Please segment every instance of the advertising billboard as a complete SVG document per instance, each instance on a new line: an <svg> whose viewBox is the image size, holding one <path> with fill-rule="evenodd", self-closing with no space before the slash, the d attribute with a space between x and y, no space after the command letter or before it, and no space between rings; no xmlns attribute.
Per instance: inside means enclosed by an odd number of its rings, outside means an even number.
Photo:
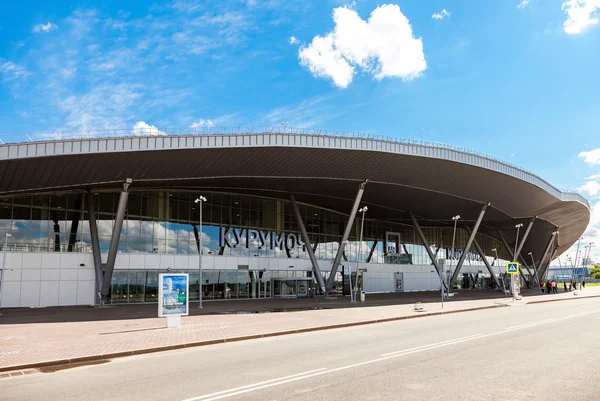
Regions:
<svg viewBox="0 0 600 401"><path fill-rule="evenodd" d="M180 273L166 273L159 275L159 308L158 313L159 317L163 317L179 315L189 315L189 274Z"/></svg>

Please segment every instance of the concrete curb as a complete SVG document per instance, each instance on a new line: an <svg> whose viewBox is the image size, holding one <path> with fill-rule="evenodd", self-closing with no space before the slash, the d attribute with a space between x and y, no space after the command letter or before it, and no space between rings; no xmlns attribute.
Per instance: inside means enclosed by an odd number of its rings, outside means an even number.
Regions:
<svg viewBox="0 0 600 401"><path fill-rule="evenodd" d="M533 304L547 303L552 302L569 301L581 299L598 298L600 298L600 295L593 295L589 296L574 296L570 298L564 298L545 300L527 302L526 305Z"/></svg>
<svg viewBox="0 0 600 401"><path fill-rule="evenodd" d="M245 336L195 342L128 351L56 360L32 363L28 364L0 367L0 372L6 372L30 369L35 369L60 365L68 365L93 361L111 359L144 354L196 347L233 342L295 334L351 327L426 317L497 308L510 306L507 304L492 305L448 311L443 311L386 318L355 322L305 328Z"/></svg>

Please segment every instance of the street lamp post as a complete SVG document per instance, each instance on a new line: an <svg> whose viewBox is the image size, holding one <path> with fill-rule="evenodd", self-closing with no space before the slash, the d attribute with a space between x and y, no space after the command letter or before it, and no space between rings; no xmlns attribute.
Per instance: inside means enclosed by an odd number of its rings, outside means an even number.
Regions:
<svg viewBox="0 0 600 401"><path fill-rule="evenodd" d="M202 211L203 207L203 203L207 201L206 197L200 196L194 201L199 207L199 245L198 249L199 253L199 263L198 261L199 279L198 281L199 285L199 304L198 309L202 309L203 307L202 303L203 297L202 291L203 287L202 282L202 262L203 246Z"/></svg>
<svg viewBox="0 0 600 401"><path fill-rule="evenodd" d="M453 238L452 243L452 261L455 259L455 240L457 225L457 221L461 218L460 214L452 217L452 219L454 222ZM448 285L448 293L450 293L451 288L450 290L451 283L450 283L453 272L452 271L452 263L450 265L450 275Z"/></svg>
<svg viewBox="0 0 600 401"><path fill-rule="evenodd" d="M352 265L348 264L349 285L350 293L350 302L353 303L354 303L353 293L352 276L351 266ZM349 241L345 241L344 244L345 248L349 248Z"/></svg>
<svg viewBox="0 0 600 401"><path fill-rule="evenodd" d="M0 309L2 306L3 287L3 285L4 287L6 266L5 267L8 239L11 235L10 233L6 233L5 236L5 241L3 253L2 273L1 277L0 286Z"/></svg>
<svg viewBox="0 0 600 401"><path fill-rule="evenodd" d="M359 270L360 263L362 243L364 223L364 216L367 211L369 207L365 206L361 208L360 207L359 212L362 213L361 223L361 227L359 241L359 246L357 258L357 264L356 275L355 286L354 297L355 297L354 301L355 303L357 299L358 285Z"/></svg>
<svg viewBox="0 0 600 401"><path fill-rule="evenodd" d="M584 263L589 262L591 254L591 249L594 244L593 242L590 242L588 246L587 245L588 250L587 255L584 259L584 261L586 262L582 263L582 279L581 281L583 282L585 274L586 264Z"/></svg>
<svg viewBox="0 0 600 401"><path fill-rule="evenodd" d="M517 256L516 254L518 249L519 243L518 245L519 233L519 229L524 226L523 225L522 223L518 223L520 224L516 224L515 227L517 230L516 234L515 247L513 254L513 262L517 262Z"/></svg>
<svg viewBox="0 0 600 401"><path fill-rule="evenodd" d="M532 265L534 269L535 276L537 284L541 291L541 287L537 270L535 263L535 261L532 252L530 252L528 253L532 261Z"/></svg>

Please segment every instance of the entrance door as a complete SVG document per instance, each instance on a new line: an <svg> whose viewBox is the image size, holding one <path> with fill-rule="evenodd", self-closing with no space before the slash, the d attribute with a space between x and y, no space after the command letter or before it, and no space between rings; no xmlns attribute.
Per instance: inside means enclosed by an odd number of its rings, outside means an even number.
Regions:
<svg viewBox="0 0 600 401"><path fill-rule="evenodd" d="M297 297L297 279L273 279L273 293L274 297Z"/></svg>
<svg viewBox="0 0 600 401"><path fill-rule="evenodd" d="M297 297L301 298L305 298L308 297L309 291L309 285L310 281L308 280L297 280Z"/></svg>

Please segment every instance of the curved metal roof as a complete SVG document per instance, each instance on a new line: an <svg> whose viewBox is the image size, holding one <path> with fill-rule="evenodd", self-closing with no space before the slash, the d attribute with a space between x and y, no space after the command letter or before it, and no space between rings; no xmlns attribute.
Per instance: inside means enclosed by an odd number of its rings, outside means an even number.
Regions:
<svg viewBox="0 0 600 401"><path fill-rule="evenodd" d="M95 189L117 189L126 178L134 179L133 189L171 188L224 190L288 199L288 192L294 192L298 201L348 213L360 182L369 179L362 201L370 206L369 218L408 222L410 212L427 221L426 225L447 225L452 215L461 214L463 222L475 220L482 205L491 202L481 231L497 237L496 230L503 231L509 238L514 237L515 221L539 217L521 254L541 254L553 230L560 227L558 255L567 249L579 238L589 223L590 213L588 200L573 191L561 191L531 172L487 156L429 142L384 140L370 138L292 133L266 132L239 134L147 136L128 136L112 138L80 138L0 145L0 196Z"/></svg>

